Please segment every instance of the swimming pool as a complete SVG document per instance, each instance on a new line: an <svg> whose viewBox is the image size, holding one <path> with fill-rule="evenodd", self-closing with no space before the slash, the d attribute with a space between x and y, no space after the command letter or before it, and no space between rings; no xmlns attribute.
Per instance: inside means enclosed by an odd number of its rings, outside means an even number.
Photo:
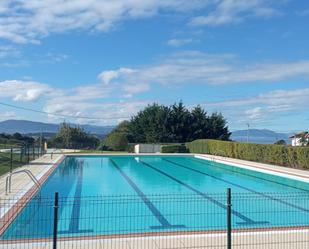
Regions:
<svg viewBox="0 0 309 249"><path fill-rule="evenodd" d="M304 182L241 168L221 163L200 159L193 156L114 156L67 156L43 185L38 195L30 200L22 211L1 236L1 239L44 238L52 236L53 220L53 199L55 191L59 193L59 218L58 229L60 237L91 236L115 234L146 233L160 232L214 230L226 229L226 189L231 187L233 203L232 211L234 228L289 227L300 227L309 225L309 184Z"/></svg>

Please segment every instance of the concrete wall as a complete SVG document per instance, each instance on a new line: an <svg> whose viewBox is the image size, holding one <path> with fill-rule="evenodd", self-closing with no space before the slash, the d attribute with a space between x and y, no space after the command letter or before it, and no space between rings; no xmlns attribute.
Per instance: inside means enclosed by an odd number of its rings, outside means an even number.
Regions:
<svg viewBox="0 0 309 249"><path fill-rule="evenodd" d="M134 152L138 154L139 153L160 153L161 151L161 145L157 144L136 144L134 148Z"/></svg>

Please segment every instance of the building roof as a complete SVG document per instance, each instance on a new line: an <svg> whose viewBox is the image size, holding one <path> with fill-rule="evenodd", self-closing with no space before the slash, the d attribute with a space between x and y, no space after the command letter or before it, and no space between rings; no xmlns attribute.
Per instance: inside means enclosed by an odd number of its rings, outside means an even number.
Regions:
<svg viewBox="0 0 309 249"><path fill-rule="evenodd" d="M309 139L309 132L302 132L295 134L289 138L291 138L291 139L295 138L299 138L304 137Z"/></svg>

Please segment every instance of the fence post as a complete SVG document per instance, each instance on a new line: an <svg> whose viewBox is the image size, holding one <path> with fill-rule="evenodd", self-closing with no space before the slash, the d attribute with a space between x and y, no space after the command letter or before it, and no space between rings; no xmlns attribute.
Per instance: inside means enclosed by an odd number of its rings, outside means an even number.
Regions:
<svg viewBox="0 0 309 249"><path fill-rule="evenodd" d="M10 173L12 173L13 169L13 149L11 146L10 153Z"/></svg>
<svg viewBox="0 0 309 249"><path fill-rule="evenodd" d="M29 164L30 160L30 146L28 143L26 149L27 147L27 161Z"/></svg>
<svg viewBox="0 0 309 249"><path fill-rule="evenodd" d="M232 217L231 213L232 209L231 196L231 190L229 187L227 190L227 249L232 249L232 239L231 235L232 231Z"/></svg>
<svg viewBox="0 0 309 249"><path fill-rule="evenodd" d="M57 249L57 240L58 224L58 207L59 209L58 201L59 197L58 196L58 192L55 193L54 202L54 218L53 235L53 249Z"/></svg>
<svg viewBox="0 0 309 249"><path fill-rule="evenodd" d="M22 162L22 158L23 152L24 147L22 145L20 148L20 162Z"/></svg>

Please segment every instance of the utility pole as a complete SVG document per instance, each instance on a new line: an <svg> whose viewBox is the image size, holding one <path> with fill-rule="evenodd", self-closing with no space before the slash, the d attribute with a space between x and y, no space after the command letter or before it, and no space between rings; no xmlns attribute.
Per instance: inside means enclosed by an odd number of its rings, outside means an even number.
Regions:
<svg viewBox="0 0 309 249"><path fill-rule="evenodd" d="M248 126L247 133L247 143L249 143L249 131L250 125L251 124L247 123L247 128Z"/></svg>

